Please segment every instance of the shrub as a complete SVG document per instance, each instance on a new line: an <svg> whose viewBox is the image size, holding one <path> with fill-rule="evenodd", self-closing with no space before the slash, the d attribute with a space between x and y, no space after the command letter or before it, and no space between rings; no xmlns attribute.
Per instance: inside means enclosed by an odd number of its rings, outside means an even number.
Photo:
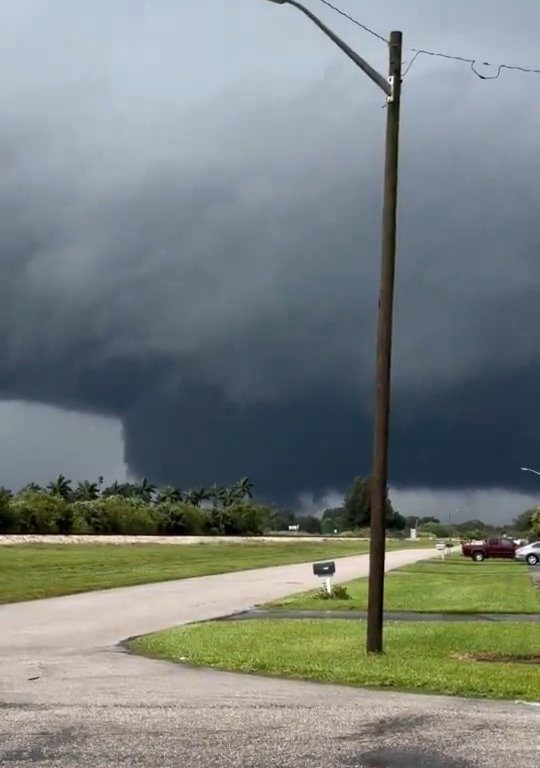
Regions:
<svg viewBox="0 0 540 768"><path fill-rule="evenodd" d="M268 509L262 506L248 503L244 503L233 506L230 511L235 516L237 532L246 535L261 535L268 529L270 513Z"/></svg>
<svg viewBox="0 0 540 768"><path fill-rule="evenodd" d="M13 533L17 532L17 524L18 518L16 512L11 505L11 498L9 494L0 489L0 534Z"/></svg>
<svg viewBox="0 0 540 768"><path fill-rule="evenodd" d="M155 507L158 523L158 532L167 535L201 535L209 526L209 512L194 505L187 503L175 503L165 502Z"/></svg>
<svg viewBox="0 0 540 768"><path fill-rule="evenodd" d="M262 535L268 527L270 514L267 508L247 502L238 502L228 508L216 508L209 510L206 526L206 532L210 535Z"/></svg>
<svg viewBox="0 0 540 768"><path fill-rule="evenodd" d="M320 588L317 594L317 598L323 600L330 600L335 599L344 600L348 600L352 599L346 587L342 585L333 585L330 593L327 591L325 586Z"/></svg>
<svg viewBox="0 0 540 768"><path fill-rule="evenodd" d="M59 533L61 528L64 528L64 532L69 532L70 523L69 505L65 500L42 491L32 491L17 495L11 503L11 508L16 517L18 532L24 534L50 534Z"/></svg>
<svg viewBox="0 0 540 768"><path fill-rule="evenodd" d="M85 502L76 502L73 506L76 515L86 523L87 530L97 534L108 535L152 535L157 533L159 516L156 510L140 499L126 498L119 496L109 496L111 497Z"/></svg>

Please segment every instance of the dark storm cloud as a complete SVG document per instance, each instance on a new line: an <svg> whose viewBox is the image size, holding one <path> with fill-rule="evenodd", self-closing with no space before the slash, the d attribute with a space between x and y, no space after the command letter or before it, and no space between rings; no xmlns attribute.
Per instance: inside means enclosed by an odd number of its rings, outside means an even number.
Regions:
<svg viewBox="0 0 540 768"><path fill-rule="evenodd" d="M0 127L0 152L6 171L0 180L0 257L3 271L0 387L4 397L43 401L120 417L124 423L127 460L133 472L188 485L250 474L263 492L285 498L298 491L343 487L354 473L369 469L374 323L378 269L381 159L384 119L380 98L340 61L292 93L279 86L262 93L247 84L226 88L208 104L184 108L146 81L134 98L129 88L84 78L11 93L7 118ZM529 95L539 79L508 75L495 83L481 83L464 69L426 69L419 61L405 86L393 448L393 482L423 486L512 485L523 456L534 456L540 283L537 228L539 160L536 146L540 116Z"/></svg>

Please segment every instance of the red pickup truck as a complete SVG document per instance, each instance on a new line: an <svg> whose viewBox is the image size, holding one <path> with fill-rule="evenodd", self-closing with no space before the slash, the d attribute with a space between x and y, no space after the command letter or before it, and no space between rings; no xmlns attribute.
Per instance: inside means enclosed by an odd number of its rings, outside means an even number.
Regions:
<svg viewBox="0 0 540 768"><path fill-rule="evenodd" d="M513 559L517 546L515 542L506 538L494 538L481 541L462 542L462 553L465 557L469 557L478 562L482 561L489 558L502 558Z"/></svg>

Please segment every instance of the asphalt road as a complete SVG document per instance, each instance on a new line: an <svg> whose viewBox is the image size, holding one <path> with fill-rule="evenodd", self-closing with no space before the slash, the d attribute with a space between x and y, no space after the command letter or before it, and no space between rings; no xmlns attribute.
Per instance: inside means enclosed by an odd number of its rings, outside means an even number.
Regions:
<svg viewBox="0 0 540 768"><path fill-rule="evenodd" d="M314 585L309 564L98 592L0 607L0 766L63 768L120 766L173 768L193 765L197 768L421 768L537 768L539 755L540 709L526 705L467 701L290 682L202 670L130 656L117 646L124 638L172 625L216 617ZM367 572L367 556L338 561L338 579L345 580ZM429 551L390 552L387 565L394 567L429 556Z"/></svg>

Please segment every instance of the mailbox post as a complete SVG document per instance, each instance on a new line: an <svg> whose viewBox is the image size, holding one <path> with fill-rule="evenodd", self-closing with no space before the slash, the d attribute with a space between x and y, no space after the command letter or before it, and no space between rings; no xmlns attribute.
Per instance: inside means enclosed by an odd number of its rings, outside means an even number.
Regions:
<svg viewBox="0 0 540 768"><path fill-rule="evenodd" d="M331 561L318 563L313 564L313 572L315 576L324 579L325 587L328 594L331 595L333 590L333 578L332 578L336 571L335 562Z"/></svg>
<svg viewBox="0 0 540 768"><path fill-rule="evenodd" d="M443 541L438 541L436 545L436 548L439 553L441 559L443 560L446 558L447 552L447 546L445 542Z"/></svg>

